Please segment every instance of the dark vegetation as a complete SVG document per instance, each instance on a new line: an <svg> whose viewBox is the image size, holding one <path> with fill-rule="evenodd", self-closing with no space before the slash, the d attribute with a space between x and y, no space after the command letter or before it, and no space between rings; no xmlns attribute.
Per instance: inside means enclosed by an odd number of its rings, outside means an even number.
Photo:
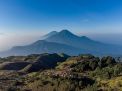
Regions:
<svg viewBox="0 0 122 91"><path fill-rule="evenodd" d="M65 54L61 53L63 54L55 54L57 53L51 54L46 53L44 54L39 54L41 55L37 54L34 54L26 56L12 56L4 58L1 58L0 62L1 60L0 69L3 70L20 70L26 72L26 71L29 72L33 72L38 71L42 69L46 69L53 68L57 65L57 62L62 62L66 60L69 56Z"/></svg>
<svg viewBox="0 0 122 91"><path fill-rule="evenodd" d="M71 57L65 54L55 54L57 53L51 54L46 54L36 54L25 56L13 56L4 58L0 58L1 63L0 66L1 70L0 71L0 90L3 91L121 91L122 89L122 64L120 59L118 58L116 59L110 56L102 57L103 58L96 57L90 54L84 54L77 56L71 56ZM21 69L15 69L15 63L17 64L21 63L28 63L27 65L23 66L21 66ZM10 65L10 68L13 67L14 69L8 69ZM17 67L19 67L18 64Z"/></svg>

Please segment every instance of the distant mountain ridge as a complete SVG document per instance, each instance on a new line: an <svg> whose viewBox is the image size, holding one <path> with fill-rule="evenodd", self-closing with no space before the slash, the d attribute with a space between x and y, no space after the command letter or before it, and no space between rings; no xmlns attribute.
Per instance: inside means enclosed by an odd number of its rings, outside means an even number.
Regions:
<svg viewBox="0 0 122 91"><path fill-rule="evenodd" d="M75 35L67 30L62 30L62 31L54 35L49 37L46 39L45 40L47 41L59 43L66 44L72 46L81 48L82 44L82 42L88 42L86 43L93 42L95 41L92 41L88 38L86 36L80 37L76 35ZM81 45L80 46L80 44L81 44ZM86 44L85 43L85 45L86 45Z"/></svg>
<svg viewBox="0 0 122 91"><path fill-rule="evenodd" d="M107 44L96 41L93 40L85 36L80 37L76 35L75 35L67 30L62 30L62 31L58 33L55 35L51 36L44 40L51 42L54 42L68 45L73 46L77 48L81 48L86 50L91 53L96 54L96 53L103 54L112 54L112 52L117 52L116 51L119 53L117 54L122 53L122 46ZM114 51L113 50L114 48Z"/></svg>
<svg viewBox="0 0 122 91"><path fill-rule="evenodd" d="M80 37L76 35L65 29L66 30L63 30L59 32L53 31L47 34L40 39L42 40L39 40L29 45L25 46L16 46L9 50L4 52L1 52L0 55L1 56L23 55L35 54L46 53L65 53L71 55L77 55L83 53L88 54L86 53L90 53L96 55L96 54L99 55L117 55L122 54L122 46L107 44L96 41L93 40L85 36L82 36Z"/></svg>
<svg viewBox="0 0 122 91"><path fill-rule="evenodd" d="M66 53L72 55L77 54L81 52L83 53L82 50L79 49L68 45L58 43L52 42L48 42L44 40L39 40L29 45L25 46L16 46L9 50L4 52L0 53L0 56L11 56L15 55L13 56L26 55L33 54L48 53Z"/></svg>

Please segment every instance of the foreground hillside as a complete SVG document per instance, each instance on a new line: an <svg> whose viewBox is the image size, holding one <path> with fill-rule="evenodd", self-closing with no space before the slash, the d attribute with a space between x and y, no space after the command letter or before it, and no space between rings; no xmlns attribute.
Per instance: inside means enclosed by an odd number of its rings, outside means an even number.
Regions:
<svg viewBox="0 0 122 91"><path fill-rule="evenodd" d="M0 58L0 91L122 91L122 64L120 59L118 57L116 60L112 57L109 56L101 58L97 57L94 56L89 54L76 56L71 56L71 57L65 54L32 54L34 55L22 56L12 56L4 58Z"/></svg>
<svg viewBox="0 0 122 91"><path fill-rule="evenodd" d="M0 59L0 70L7 70L20 71L29 72L33 72L38 71L42 69L53 68L56 66L57 62L61 62L65 61L68 57L71 57L67 55L62 53L63 54L55 54L57 53L51 54L46 53L44 54L34 54L26 56L11 56L3 58Z"/></svg>

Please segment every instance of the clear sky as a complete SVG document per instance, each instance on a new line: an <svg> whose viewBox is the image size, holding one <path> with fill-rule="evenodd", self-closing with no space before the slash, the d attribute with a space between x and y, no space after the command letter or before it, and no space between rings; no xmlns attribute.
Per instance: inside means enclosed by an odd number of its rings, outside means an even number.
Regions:
<svg viewBox="0 0 122 91"><path fill-rule="evenodd" d="M122 34L122 0L0 0L0 50L2 50L14 45L22 45L25 43L30 43L34 41L44 34L51 31L59 31L63 29L68 29L73 32L79 34L83 35L84 34L93 37L96 35L99 37L97 34L111 34L114 36L113 34ZM118 38L121 39L122 39L122 38Z"/></svg>

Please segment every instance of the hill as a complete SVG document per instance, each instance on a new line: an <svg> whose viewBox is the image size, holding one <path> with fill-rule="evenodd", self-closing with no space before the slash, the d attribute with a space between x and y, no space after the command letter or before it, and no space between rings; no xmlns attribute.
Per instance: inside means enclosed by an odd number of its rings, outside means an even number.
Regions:
<svg viewBox="0 0 122 91"><path fill-rule="evenodd" d="M122 65L121 61L117 60L110 56L106 56L101 58L94 56L90 54L82 54L77 56L73 56L69 57L68 55L64 54L34 54L26 56L25 55L24 62L28 62L32 63L25 67L24 69L15 71L7 70L0 70L0 90L3 91L121 91L122 89ZM16 59L20 57L8 57L4 59L9 59L2 63L0 65L7 64L12 64L14 63L8 60L11 59ZM13 62L18 64L17 65L21 64L16 60ZM8 67L12 68L10 66L6 66L8 70Z"/></svg>
<svg viewBox="0 0 122 91"><path fill-rule="evenodd" d="M21 69L21 72L31 72L38 71L42 69L42 70L45 69L54 68L57 64L57 62L62 62L68 58L69 56L65 54L61 53L62 54L55 54L57 53L51 54L46 53L44 54L33 54L26 56L13 56L2 58L0 61L1 61L0 66L0 70L7 70L20 71Z"/></svg>

